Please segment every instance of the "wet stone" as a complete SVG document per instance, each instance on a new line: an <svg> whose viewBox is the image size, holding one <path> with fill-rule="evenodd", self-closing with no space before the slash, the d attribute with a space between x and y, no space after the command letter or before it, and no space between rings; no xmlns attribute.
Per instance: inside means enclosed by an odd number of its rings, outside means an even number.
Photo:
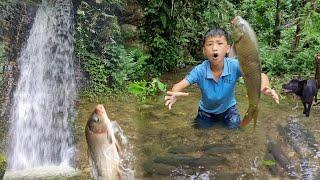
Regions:
<svg viewBox="0 0 320 180"><path fill-rule="evenodd" d="M279 165L276 163L272 165L266 165L269 170L271 174L271 175L276 176L280 176L281 174ZM271 153L266 153L265 157L264 158L265 161L277 162L276 161L274 157Z"/></svg>
<svg viewBox="0 0 320 180"><path fill-rule="evenodd" d="M237 151L236 146L233 144L209 144L201 147L197 146L187 145L183 145L175 147L170 148L168 151L169 153L178 154L185 154L194 152L198 152L200 151L208 155L214 155L224 153L228 153L232 152Z"/></svg>
<svg viewBox="0 0 320 180"><path fill-rule="evenodd" d="M268 145L268 150L273 156L277 163L279 163L286 171L291 178L295 178L298 177L297 172L294 168L294 166L288 157L284 152L281 147L277 142L273 140L269 140Z"/></svg>
<svg viewBox="0 0 320 180"><path fill-rule="evenodd" d="M310 157L314 156L319 149L318 147L318 143L315 139L314 135L307 129L301 125L295 122L289 122L286 126L282 125L278 126L278 129L280 133L284 138L293 148L300 156L304 158L306 157Z"/></svg>

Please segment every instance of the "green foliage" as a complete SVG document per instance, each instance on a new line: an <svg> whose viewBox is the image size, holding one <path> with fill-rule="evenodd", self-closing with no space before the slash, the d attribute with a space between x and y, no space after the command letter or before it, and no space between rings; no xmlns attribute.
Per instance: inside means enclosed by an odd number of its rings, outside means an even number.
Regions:
<svg viewBox="0 0 320 180"><path fill-rule="evenodd" d="M85 72L89 75L90 83L88 90L94 93L104 93L125 88L128 81L141 79L149 71L146 69L150 68L147 64L150 58L150 56L140 49L135 48L127 49L122 44L123 40L118 20L112 11L109 10L110 6L98 6L82 1L77 11L76 34L76 43L75 50L77 58L80 60ZM112 2L117 3L112 6L117 6L122 3L118 0Z"/></svg>
<svg viewBox="0 0 320 180"><path fill-rule="evenodd" d="M123 45L118 45L106 45L102 51L102 56L98 56L92 53L87 53L85 56L86 62L84 63L84 67L85 71L89 74L90 78L90 89L94 92L98 93L102 93L107 92L114 88L119 89L124 88L128 80L140 79L145 74L145 70L146 66L144 66L145 62L149 57L140 51L136 49L126 50Z"/></svg>
<svg viewBox="0 0 320 180"><path fill-rule="evenodd" d="M163 83L157 78L153 78L151 82L147 82L144 80L138 81L132 82L134 83L129 84L128 88L128 92L138 97L140 101L144 102L148 96L153 96L157 94L159 92L165 92L166 90L166 85Z"/></svg>
<svg viewBox="0 0 320 180"><path fill-rule="evenodd" d="M272 44L274 28L275 20L275 10L276 12L274 0L244 0L242 1L237 6L237 15L241 16L249 22L253 27L259 37L260 37L259 40L262 41L267 44Z"/></svg>
<svg viewBox="0 0 320 180"><path fill-rule="evenodd" d="M262 163L263 165L268 166L273 166L277 163L273 160L263 160Z"/></svg>
<svg viewBox="0 0 320 180"><path fill-rule="evenodd" d="M320 31L320 15L313 10L312 9L311 2L308 2L302 9L300 1L296 1L290 0L281 2L280 6L282 27L281 32L281 44L277 47L274 46L274 36L275 26L274 28L276 8L273 0L242 0L237 6L237 13L242 16L247 20L248 20L255 30L259 39L261 59L262 61L263 70L274 76L282 76L285 74L290 74L304 76L309 76L310 74L314 74L314 55L320 52L320 39L319 35ZM299 19L301 22L302 30L300 38L300 43L295 52L291 52L291 45L295 36L296 26Z"/></svg>
<svg viewBox="0 0 320 180"><path fill-rule="evenodd" d="M226 0L218 2L209 0L201 1L176 1L156 0L145 2L145 21L143 28L142 36L144 40L149 47L153 60L152 64L154 64L157 70L161 72L170 71L183 67L187 64L193 62L195 57L198 61L202 55L201 51L202 45L202 37L208 30L215 26L225 27L233 14L233 10L232 12L233 5ZM225 13L227 11L230 13Z"/></svg>
<svg viewBox="0 0 320 180"><path fill-rule="evenodd" d="M76 54L89 76L93 92L107 92L115 88L120 89L125 89L127 82L134 81L136 88L145 89L149 87L147 82L152 77L166 71L173 71L186 65L201 61L202 55L202 37L210 28L219 26L230 31L230 20L236 15L241 15L252 25L258 36L263 70L272 76L282 76L286 74L309 75L314 73L313 66L314 54L320 52L320 38L319 34L320 24L319 13L314 11L310 1L303 8L300 1L281 1L280 8L282 14L281 19L281 41L279 46L274 47L275 17L277 9L273 0L227 0L213 1L209 0L199 1L184 0L180 1L162 0L138 1L144 7L144 21L139 30L141 38L147 46L148 53L138 48L129 49L122 45L126 39L135 39L133 32L122 32L116 15L125 3L121 0L98 0L94 1L82 1L77 12L76 35ZM295 52L291 51L291 45L295 35L296 25L300 21L302 28L300 43Z"/></svg>
<svg viewBox="0 0 320 180"><path fill-rule="evenodd" d="M155 74L152 68L152 66L148 66L148 64L146 64L150 61L151 57L150 54L148 54L141 49L137 48L132 48L128 49L130 55L134 60L134 65L132 74L130 78L132 80L136 80L146 78L146 75L150 75ZM148 73L149 71L149 74L145 74Z"/></svg>

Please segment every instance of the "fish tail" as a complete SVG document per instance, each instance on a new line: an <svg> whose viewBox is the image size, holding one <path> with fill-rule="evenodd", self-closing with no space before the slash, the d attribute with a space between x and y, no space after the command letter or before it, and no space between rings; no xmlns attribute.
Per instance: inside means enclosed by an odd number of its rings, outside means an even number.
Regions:
<svg viewBox="0 0 320 180"><path fill-rule="evenodd" d="M258 108L249 108L242 121L240 124L240 127L244 127L249 124L253 119L254 122L254 127L256 127L258 112Z"/></svg>

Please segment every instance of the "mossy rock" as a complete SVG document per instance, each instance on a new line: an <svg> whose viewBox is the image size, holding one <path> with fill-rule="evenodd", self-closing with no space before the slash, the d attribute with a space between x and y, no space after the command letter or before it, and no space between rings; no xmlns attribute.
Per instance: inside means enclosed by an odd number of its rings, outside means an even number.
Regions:
<svg viewBox="0 0 320 180"><path fill-rule="evenodd" d="M0 153L0 179L2 179L5 173L7 162L6 164L6 159L4 154L2 153Z"/></svg>

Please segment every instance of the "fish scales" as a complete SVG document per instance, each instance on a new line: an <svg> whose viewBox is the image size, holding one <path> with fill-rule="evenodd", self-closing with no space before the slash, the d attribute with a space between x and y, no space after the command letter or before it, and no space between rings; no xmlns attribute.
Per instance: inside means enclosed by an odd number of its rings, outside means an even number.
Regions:
<svg viewBox="0 0 320 180"><path fill-rule="evenodd" d="M239 16L236 16L232 22L233 28L232 36L234 40L234 47L239 60L240 65L243 75L242 73L245 83L249 102L249 106L247 111L240 125L242 127L246 126L249 122L254 121L254 127L256 124L258 113L258 105L260 100L261 88L261 64L259 56L259 49L257 40L256 35L249 23Z"/></svg>
<svg viewBox="0 0 320 180"><path fill-rule="evenodd" d="M89 162L91 169L91 175L93 179L113 179L111 180L121 179L121 175L119 167L120 160L119 151L120 148L115 137L113 129L110 121L103 106L104 105L99 104L89 118L86 126L85 133L88 146L88 156Z"/></svg>

